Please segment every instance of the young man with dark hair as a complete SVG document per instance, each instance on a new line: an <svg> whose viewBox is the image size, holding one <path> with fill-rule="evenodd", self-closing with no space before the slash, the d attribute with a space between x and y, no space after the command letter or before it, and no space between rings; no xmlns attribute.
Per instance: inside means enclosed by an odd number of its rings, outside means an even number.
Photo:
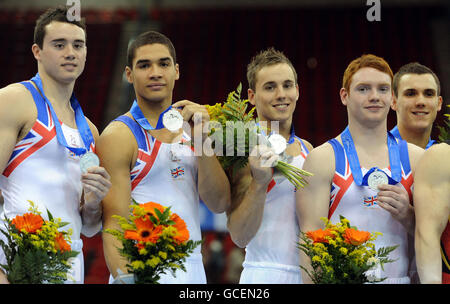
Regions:
<svg viewBox="0 0 450 304"><path fill-rule="evenodd" d="M303 169L315 175L307 177L308 185L296 194L298 218L302 232L319 229L325 227L320 217L328 217L332 223L339 222L340 214L361 230L384 233L374 242L377 248L396 245L400 246L389 255L395 262L384 265L384 269L381 273L381 277L387 277L385 283L410 283L409 270L411 259L409 236L414 234L414 209L411 204L412 198L411 190L416 162L424 151L420 148L397 139L387 131L387 117L392 101L393 93L391 88L392 72L386 61L382 58L370 54L361 56L350 63L345 71L340 95L342 103L347 107L348 117L348 127L337 137L311 151L306 160ZM301 252L302 265L310 269L310 259ZM302 272L304 281L311 282L306 272Z"/></svg>
<svg viewBox="0 0 450 304"><path fill-rule="evenodd" d="M204 124L210 119L205 107L187 100L183 100L172 104L172 98L175 81L179 79L179 67L175 60L175 51L169 39L159 32L150 31L139 35L130 45L128 49L129 64L125 69L128 82L133 84L136 97L130 110L110 123L101 134L97 148L102 163L111 175L112 185L111 192L104 198L104 228L120 228L112 215L128 216L130 211L129 207L132 198L140 204L152 201L168 207L185 221L192 240L196 241L201 240L199 213L199 202L201 198L211 211L218 213L225 211L229 207L230 193L229 182L220 164L215 156L208 156L202 151L194 151L188 146L179 143L206 139L206 137L198 138L194 135L202 132ZM162 275L159 283L207 283L200 248L198 246L185 262L186 272L179 270L174 278L171 274ZM118 251L121 245L111 234L103 233L105 259L111 274L110 281L121 279L121 272L126 273L126 260L121 257ZM193 134L188 134L181 129L176 128L171 130L164 122L164 114L170 111L179 111L184 121L189 124Z"/></svg>
<svg viewBox="0 0 450 304"><path fill-rule="evenodd" d="M84 115L73 93L75 82L84 69L87 51L85 26L81 23L67 21L67 8L48 9L37 21L35 32L35 42L31 48L38 65L38 74L29 81L12 84L0 90L0 169L0 187L4 200L4 215L10 219L20 214L26 213L30 206L28 200L32 200L44 217L49 210L54 217L70 224L63 229L72 229L72 249L80 252L74 262L71 273L77 283L82 283L84 279L84 269L81 234L92 236L100 231L102 211L101 201L111 186L108 174L104 168L97 166L90 167L86 173L80 169L80 160L86 155L92 155L98 135L97 129ZM0 280L6 281L4 274L0 270ZM1 251L1 263L6 262Z"/></svg>
<svg viewBox="0 0 450 304"><path fill-rule="evenodd" d="M249 158L249 164L232 175L232 203L230 208L227 212L228 220L228 227L232 240L241 248L246 247L246 254L240 279L240 283L245 284L297 284L302 283L299 262L298 250L296 244L299 230L295 210L295 191L299 191L290 182L285 179L275 181L273 177L273 168L266 166L279 158L272 149L265 146L261 145L255 147ZM260 122L271 128L273 121L279 125L278 133L284 137L288 144L286 153L293 157L292 164L300 169L308 152L313 147L310 143L297 137L294 132L293 115L299 96L299 88L296 71L288 58L280 51L270 48L259 53L252 59L247 68L247 76L249 85L248 94L249 102L256 107L256 111Z"/></svg>
<svg viewBox="0 0 450 304"><path fill-rule="evenodd" d="M441 108L443 99L442 99L439 80L435 73L427 67L416 62L403 65L394 76L393 82L394 99L391 108L396 111L397 119L397 125L390 131L394 136L425 149L426 149L437 142L431 139L432 128L438 112Z"/></svg>

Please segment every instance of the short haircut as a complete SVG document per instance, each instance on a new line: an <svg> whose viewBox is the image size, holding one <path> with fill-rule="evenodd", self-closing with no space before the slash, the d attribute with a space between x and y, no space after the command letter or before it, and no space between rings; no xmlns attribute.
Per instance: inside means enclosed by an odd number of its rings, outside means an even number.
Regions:
<svg viewBox="0 0 450 304"><path fill-rule="evenodd" d="M348 92L350 91L350 87L353 75L360 69L363 68L368 67L376 69L389 75L392 83L393 73L389 65L383 58L376 56L372 54L365 54L360 57L353 60L347 67L345 71L343 76L342 87Z"/></svg>
<svg viewBox="0 0 450 304"><path fill-rule="evenodd" d="M400 82L402 76L408 74L416 74L420 75L427 74L431 74L433 77L436 83L437 87L437 96L440 96L440 82L436 74L429 68L417 62L413 62L402 66L396 73L393 78L393 88L395 96L398 97L398 90Z"/></svg>
<svg viewBox="0 0 450 304"><path fill-rule="evenodd" d="M76 25L83 29L85 34L85 40L87 40L86 25L84 17L79 21L71 21L67 19L68 7L58 6L59 7L47 9L36 21L36 24L34 30L34 43L38 45L42 50L43 46L43 43L46 32L45 31L45 27L49 24L54 21L60 22L64 22Z"/></svg>
<svg viewBox="0 0 450 304"><path fill-rule="evenodd" d="M174 47L172 43L169 38L162 34L158 32L154 31L148 31L141 34L137 37L129 44L127 52L127 65L131 70L133 67L133 60L136 54L136 51L139 47L151 44L160 44L165 45L168 49L171 56L176 65L176 52Z"/></svg>
<svg viewBox="0 0 450 304"><path fill-rule="evenodd" d="M255 91L256 81L256 76L259 71L263 68L267 66L279 64L284 63L289 65L293 72L295 80L295 84L297 84L297 75L296 71L291 62L282 52L278 51L272 47L260 52L255 56L251 60L247 67L247 77L249 88Z"/></svg>

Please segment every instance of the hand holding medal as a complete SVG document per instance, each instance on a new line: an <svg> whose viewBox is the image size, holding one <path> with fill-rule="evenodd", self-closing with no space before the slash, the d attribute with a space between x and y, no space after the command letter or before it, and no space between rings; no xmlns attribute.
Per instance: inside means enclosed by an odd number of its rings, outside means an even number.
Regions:
<svg viewBox="0 0 450 304"><path fill-rule="evenodd" d="M394 218L402 224L410 233L414 233L414 207L410 204L410 200L409 195L405 188L401 184L397 185L382 184L378 186L379 191L377 197L377 202L380 207L389 212L392 216Z"/></svg>
<svg viewBox="0 0 450 304"><path fill-rule="evenodd" d="M88 153L83 154L80 159L80 166L82 174L83 174L87 173L88 169L92 167L99 166L100 162L98 157L95 153L91 152L86 152Z"/></svg>
<svg viewBox="0 0 450 304"><path fill-rule="evenodd" d="M179 109L181 110L181 115L184 121L190 122L195 128L195 126L209 121L209 115L207 110L205 106L193 102L188 100L182 100L172 104L172 108Z"/></svg>
<svg viewBox="0 0 450 304"><path fill-rule="evenodd" d="M180 113L180 112L173 108L170 109L170 110L164 113L162 120L164 127L170 131L170 132L175 133L179 131L182 128L183 124L183 117Z"/></svg>
<svg viewBox="0 0 450 304"><path fill-rule="evenodd" d="M172 108L181 111L177 113L179 113L185 122L189 122L191 129L191 141L195 144L196 140L197 142L202 143L206 140L208 131L204 126L205 123L209 122L209 115L207 110L205 106L193 102L188 100L182 100L172 104ZM201 137L200 142L196 139ZM197 131L198 127L201 130Z"/></svg>
<svg viewBox="0 0 450 304"><path fill-rule="evenodd" d="M270 146L273 150L275 154L279 155L283 153L286 149L287 147L287 143L284 137L279 134L275 133L273 133L268 137L268 141L270 144Z"/></svg>
<svg viewBox="0 0 450 304"><path fill-rule="evenodd" d="M377 192L379 191L378 186L381 185L388 184L389 182L388 176L383 171L379 170L375 170L369 174L367 179L368 187Z"/></svg>

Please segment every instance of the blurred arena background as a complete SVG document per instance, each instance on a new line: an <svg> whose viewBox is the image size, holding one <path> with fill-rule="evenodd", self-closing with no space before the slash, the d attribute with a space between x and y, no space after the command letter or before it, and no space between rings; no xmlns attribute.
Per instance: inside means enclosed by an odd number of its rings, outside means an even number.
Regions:
<svg viewBox="0 0 450 304"><path fill-rule="evenodd" d="M113 119L130 108L135 93L123 77L128 41L139 33L154 29L170 37L175 46L180 67L180 78L175 85L174 100L188 99L201 104L213 104L224 101L229 93L242 81L244 93L247 88L246 65L258 51L271 46L283 51L292 61L299 75L300 97L294 117L296 134L316 146L339 134L346 126L346 111L338 96L344 70L351 60L365 53L372 53L385 58L395 73L402 64L417 61L432 68L440 78L444 103L448 104L450 89L450 2L445 0L381 0L381 21L368 21L366 15L371 6L364 0L252 0L155 0L151 1L133 0L81 0L81 16L87 20L88 53L86 67L76 84L75 91L85 113L97 126L100 132ZM0 0L0 87L31 78L38 70L31 52L34 25L37 18L48 7L67 4L65 0ZM204 242L203 251L208 283L238 283L245 251L235 246L227 233L225 214L213 215L202 206L201 213ZM84 238L85 270L85 283L107 283L109 273L104 260L101 233L90 239ZM395 112L389 114L389 129L395 125ZM442 126L444 109L435 123ZM434 127L433 138L437 138L439 131Z"/></svg>

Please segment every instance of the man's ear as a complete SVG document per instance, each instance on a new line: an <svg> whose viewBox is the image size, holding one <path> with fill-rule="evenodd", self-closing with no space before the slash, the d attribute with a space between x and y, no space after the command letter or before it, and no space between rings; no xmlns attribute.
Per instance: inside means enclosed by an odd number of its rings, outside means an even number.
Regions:
<svg viewBox="0 0 450 304"><path fill-rule="evenodd" d="M437 111L440 111L442 107L443 100L442 96L439 96L438 99L438 107Z"/></svg>
<svg viewBox="0 0 450 304"><path fill-rule="evenodd" d="M175 64L176 76L175 80L178 80L180 76L179 65L180 64Z"/></svg>
<svg viewBox="0 0 450 304"><path fill-rule="evenodd" d="M251 105L252 104L254 107L255 105L255 92L251 89L249 87L248 92L248 99Z"/></svg>
<svg viewBox="0 0 450 304"><path fill-rule="evenodd" d="M395 111L398 109L397 96L396 98L395 94L393 94L393 98L391 106L391 108L394 112Z"/></svg>
<svg viewBox="0 0 450 304"><path fill-rule="evenodd" d="M347 106L347 100L349 95L346 89L345 88L341 88L339 93L340 95L341 101L343 105Z"/></svg>
<svg viewBox="0 0 450 304"><path fill-rule="evenodd" d="M31 49L34 57L36 60L40 60L40 53L41 49L37 44L33 44Z"/></svg>
<svg viewBox="0 0 450 304"><path fill-rule="evenodd" d="M125 72L127 80L130 84L133 84L133 80L132 69L130 67L126 66L125 68Z"/></svg>

